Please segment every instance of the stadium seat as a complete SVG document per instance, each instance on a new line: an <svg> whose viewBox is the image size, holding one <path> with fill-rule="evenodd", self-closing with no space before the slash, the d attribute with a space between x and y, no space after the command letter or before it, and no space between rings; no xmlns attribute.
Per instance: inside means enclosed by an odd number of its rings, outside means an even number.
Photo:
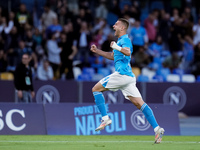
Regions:
<svg viewBox="0 0 200 150"><path fill-rule="evenodd" d="M172 73L175 74L182 76L184 74L184 70L179 68L175 69L174 70L173 68Z"/></svg>
<svg viewBox="0 0 200 150"><path fill-rule="evenodd" d="M16 68L15 66L7 66L6 70L9 72L10 70L10 72L14 72Z"/></svg>
<svg viewBox="0 0 200 150"><path fill-rule="evenodd" d="M95 73L95 69L94 68L84 67L82 71L83 74L87 74L92 77Z"/></svg>
<svg viewBox="0 0 200 150"><path fill-rule="evenodd" d="M152 62L148 64L148 68L150 68L156 70L160 68L158 64L153 62Z"/></svg>
<svg viewBox="0 0 200 150"><path fill-rule="evenodd" d="M196 79L196 82L200 82L200 75L198 75Z"/></svg>
<svg viewBox="0 0 200 150"><path fill-rule="evenodd" d="M97 73L103 75L104 77L109 75L110 74L110 70L107 68L98 68Z"/></svg>
<svg viewBox="0 0 200 150"><path fill-rule="evenodd" d="M176 74L170 74L168 75L167 76L166 81L169 82L180 82L180 80L181 82L180 75Z"/></svg>
<svg viewBox="0 0 200 150"><path fill-rule="evenodd" d="M12 73L8 72L4 72L0 74L0 79L3 80L14 80L14 75Z"/></svg>
<svg viewBox="0 0 200 150"><path fill-rule="evenodd" d="M141 74L141 70L137 67L132 67L132 72L135 74L136 78Z"/></svg>
<svg viewBox="0 0 200 150"><path fill-rule="evenodd" d="M154 75L152 79L153 82L163 82L163 77L160 75Z"/></svg>
<svg viewBox="0 0 200 150"><path fill-rule="evenodd" d="M90 75L86 74L80 74L77 79L79 81L91 81L91 79L92 79Z"/></svg>
<svg viewBox="0 0 200 150"><path fill-rule="evenodd" d="M156 73L157 75L161 75L163 78L165 82L167 78L167 77L170 73L170 69L168 68L160 68L162 69L158 69Z"/></svg>
<svg viewBox="0 0 200 150"><path fill-rule="evenodd" d="M137 77L137 81L140 82L148 82L149 80L148 76L144 75L140 75Z"/></svg>
<svg viewBox="0 0 200 150"><path fill-rule="evenodd" d="M150 79L148 80L152 80L153 76L157 73L153 70L151 70L147 68L142 68L141 74L146 76Z"/></svg>
<svg viewBox="0 0 200 150"><path fill-rule="evenodd" d="M193 83L196 81L195 76L191 74L185 74L183 75L182 76L182 82Z"/></svg>
<svg viewBox="0 0 200 150"><path fill-rule="evenodd" d="M104 76L101 74L94 74L92 77L92 81L97 81L101 80Z"/></svg>
<svg viewBox="0 0 200 150"><path fill-rule="evenodd" d="M80 65L81 65L82 62L79 60L75 60L74 62L73 60L73 65L74 67Z"/></svg>
<svg viewBox="0 0 200 150"><path fill-rule="evenodd" d="M78 76L82 73L81 69L78 67L73 67L73 69L74 79L77 80Z"/></svg>

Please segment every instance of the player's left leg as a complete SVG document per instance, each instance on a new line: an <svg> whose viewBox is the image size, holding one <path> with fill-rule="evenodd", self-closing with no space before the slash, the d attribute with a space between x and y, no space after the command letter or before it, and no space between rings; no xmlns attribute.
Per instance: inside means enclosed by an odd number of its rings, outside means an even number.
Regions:
<svg viewBox="0 0 200 150"><path fill-rule="evenodd" d="M137 108L141 110L150 124L153 128L155 133L155 143L160 143L162 139L162 135L164 134L164 129L159 126L153 113L152 109L144 102L140 93L136 86L136 78L132 78L127 77L127 80L130 80L129 84L120 89L122 90L122 92L125 97L126 98L130 100Z"/></svg>
<svg viewBox="0 0 200 150"><path fill-rule="evenodd" d="M95 131L98 131L103 129L108 125L112 123L112 121L108 116L106 111L105 102L104 96L103 96L102 92L107 90L106 87L105 89L99 81L92 89L93 95L95 99L95 102L102 116L102 120L100 125L98 125L100 126L96 128Z"/></svg>
<svg viewBox="0 0 200 150"><path fill-rule="evenodd" d="M159 126L157 122L153 112L151 108L145 103L144 102L141 97L133 97L129 99L131 100L130 101L135 105L136 104L138 109L140 109L143 113L148 121L154 129L155 135L155 143L157 143L157 144L161 142L162 141L162 137L164 133L165 130Z"/></svg>
<svg viewBox="0 0 200 150"><path fill-rule="evenodd" d="M130 100L137 108L141 110L150 124L153 128L155 133L155 143L160 143L162 139L162 135L164 134L164 129L159 126L157 122L153 112L151 108L143 101L141 97L137 97L127 96Z"/></svg>

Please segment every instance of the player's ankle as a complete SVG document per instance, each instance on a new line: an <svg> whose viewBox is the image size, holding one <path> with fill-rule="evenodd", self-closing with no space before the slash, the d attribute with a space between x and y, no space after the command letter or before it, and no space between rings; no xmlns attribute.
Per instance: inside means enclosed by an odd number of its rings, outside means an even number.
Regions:
<svg viewBox="0 0 200 150"><path fill-rule="evenodd" d="M159 128L159 126L158 126L154 128L154 132L157 132Z"/></svg>
<svg viewBox="0 0 200 150"><path fill-rule="evenodd" d="M109 118L109 116L107 115L105 116L104 117L103 115L102 120L108 120Z"/></svg>

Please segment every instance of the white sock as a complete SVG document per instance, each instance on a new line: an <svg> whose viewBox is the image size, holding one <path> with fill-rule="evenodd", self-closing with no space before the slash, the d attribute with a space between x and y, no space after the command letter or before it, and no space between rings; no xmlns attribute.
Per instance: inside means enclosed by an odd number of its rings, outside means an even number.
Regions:
<svg viewBox="0 0 200 150"><path fill-rule="evenodd" d="M108 115L104 116L103 115L102 120L108 120L109 119Z"/></svg>
<svg viewBox="0 0 200 150"><path fill-rule="evenodd" d="M159 128L159 126L158 126L154 128L154 132L156 132Z"/></svg>

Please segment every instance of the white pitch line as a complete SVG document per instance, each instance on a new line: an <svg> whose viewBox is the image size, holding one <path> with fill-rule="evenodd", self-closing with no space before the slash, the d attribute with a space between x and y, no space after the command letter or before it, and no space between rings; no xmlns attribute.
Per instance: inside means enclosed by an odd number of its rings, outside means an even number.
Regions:
<svg viewBox="0 0 200 150"><path fill-rule="evenodd" d="M5 141L7 140L3 141L1 139L0 143L152 143L155 141ZM184 142L180 141L162 141L162 143L176 143L180 144L184 143L191 144L196 144L196 143L200 144L200 142L190 141L182 141Z"/></svg>

